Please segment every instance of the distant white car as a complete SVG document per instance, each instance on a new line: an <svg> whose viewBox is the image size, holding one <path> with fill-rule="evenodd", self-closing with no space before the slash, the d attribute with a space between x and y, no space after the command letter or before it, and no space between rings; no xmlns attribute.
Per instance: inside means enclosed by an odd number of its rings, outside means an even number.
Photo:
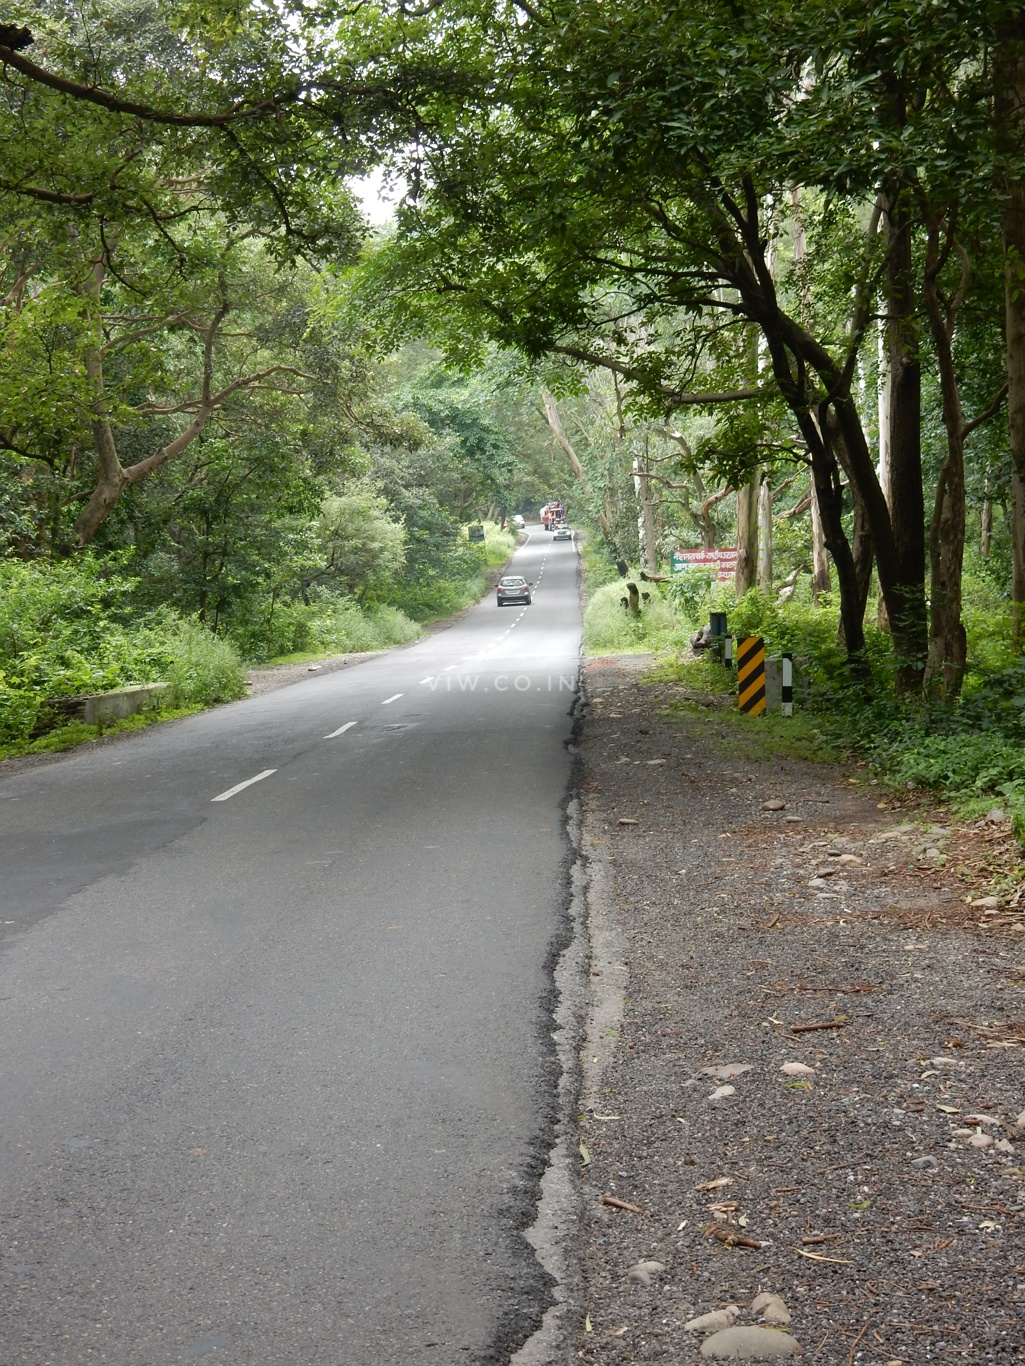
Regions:
<svg viewBox="0 0 1025 1366"><path fill-rule="evenodd" d="M558 526L555 530L552 540L573 540L573 532L568 526Z"/></svg>
<svg viewBox="0 0 1025 1366"><path fill-rule="evenodd" d="M515 514L512 519L514 525L518 528L523 528L525 524L524 517L519 514Z"/></svg>

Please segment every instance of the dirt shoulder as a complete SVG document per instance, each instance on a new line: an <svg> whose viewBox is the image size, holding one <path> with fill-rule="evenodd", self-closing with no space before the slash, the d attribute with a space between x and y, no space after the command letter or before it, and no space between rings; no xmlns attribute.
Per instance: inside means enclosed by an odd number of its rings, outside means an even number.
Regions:
<svg viewBox="0 0 1025 1366"><path fill-rule="evenodd" d="M890 809L884 792L832 767L760 757L713 717L694 714L676 685L641 683L647 660L620 658L587 662L581 750L582 843L590 881L592 1028L584 1055L581 1140L586 1295L575 1352L591 1366L787 1355L836 1366L1025 1361L1025 907L975 905L1019 857L1004 822L960 827L936 813ZM726 1310L727 1337L685 1327L695 1317ZM751 1309L762 1291L783 1301Z"/></svg>

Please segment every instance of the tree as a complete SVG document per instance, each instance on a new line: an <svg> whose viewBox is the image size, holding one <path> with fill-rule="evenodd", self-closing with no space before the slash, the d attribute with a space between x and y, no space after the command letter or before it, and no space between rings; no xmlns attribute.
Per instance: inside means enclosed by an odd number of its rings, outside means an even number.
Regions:
<svg viewBox="0 0 1025 1366"><path fill-rule="evenodd" d="M905 690L919 686L927 658L924 497L920 431L923 246L929 212L957 213L977 192L989 128L980 93L994 14L953 0L924 10L910 4L774 6L750 18L712 0L682 15L645 5L611 13L601 4L557 6L511 25L499 7L480 20L478 40L490 74L475 105L434 106L434 126L416 149L421 198L403 211L388 282L401 313L465 338L482 333L533 355L554 354L612 369L663 412L693 405L783 398L807 453L825 540L837 570L845 641L855 662L863 649L863 619L873 552ZM887 318L891 378L889 503L878 479L857 373L879 307ZM802 279L774 278L773 242L788 232L794 184L807 187L801 229L816 209L804 279L830 281L830 296L808 311ZM753 323L761 334L768 366L753 385L739 343L725 356L722 334ZM845 487L853 503L854 527L846 528ZM441 25L434 40L442 53L449 38ZM940 539L955 524L940 514ZM608 299L625 301L610 317Z"/></svg>
<svg viewBox="0 0 1025 1366"><path fill-rule="evenodd" d="M390 515L386 500L369 485L364 483L349 486L344 493L329 495L324 501L318 523L323 559L322 566L306 576L305 587L315 581L340 580L354 599L374 601L383 600L404 566L406 537L405 527Z"/></svg>

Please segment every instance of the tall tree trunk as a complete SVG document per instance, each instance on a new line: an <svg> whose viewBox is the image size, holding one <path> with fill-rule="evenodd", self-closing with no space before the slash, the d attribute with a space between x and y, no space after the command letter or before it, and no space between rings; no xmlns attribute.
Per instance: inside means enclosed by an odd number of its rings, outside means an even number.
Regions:
<svg viewBox="0 0 1025 1366"><path fill-rule="evenodd" d="M813 478L810 495L810 505L812 548L812 569L811 590L813 603L818 604L821 595L831 592L831 583L829 563L823 531L822 519L817 495Z"/></svg>
<svg viewBox="0 0 1025 1366"><path fill-rule="evenodd" d="M887 244L886 293L887 327L887 362L890 379L889 424L887 442L889 465L889 510L895 556L897 611L887 608L897 661L897 683L899 692L915 692L920 686L927 654L927 619L924 589L925 565L925 517L921 452L921 368L913 253L913 220L899 191L890 189L884 221Z"/></svg>
<svg viewBox="0 0 1025 1366"><path fill-rule="evenodd" d="M757 574L758 548L758 492L760 473L757 468L748 481L737 489L737 545L738 555L735 576L735 591L738 599L755 586Z"/></svg>
<svg viewBox="0 0 1025 1366"><path fill-rule="evenodd" d="M863 607L854 560L843 526L839 469L826 432L817 426L828 408L835 413L851 475L860 491L871 532L882 591L886 598L900 671L898 685L905 691L919 683L927 649L924 579L924 531L920 514L916 527L909 511L915 502L914 473L918 472L917 505L922 512L921 457L915 401L918 393L917 348L905 354L900 404L895 391L895 408L916 418L899 426L891 421L891 453L895 485L895 509L899 503L906 540L899 539L883 496L851 386L850 360L840 365L828 348L782 308L765 264L763 234L750 184L745 184L749 213L740 216L736 201L725 195L723 204L706 200L702 204L716 233L721 266L737 289L748 317L760 326L768 344L776 382L796 421L810 453L826 543L836 567L845 637L853 673L868 678L864 649ZM911 283L910 227L898 236L898 270L888 256L888 267L896 282ZM895 321L914 327L913 312L903 313L899 298ZM865 298L856 301L856 314L865 315ZM873 213L869 242L876 238L876 219ZM907 342L907 328L897 328L898 339Z"/></svg>
<svg viewBox="0 0 1025 1366"><path fill-rule="evenodd" d="M1012 513L1011 518L1013 638L1017 650L1025 647L1025 176L1022 171L1025 148L1025 15L1020 11L1006 23L994 51L996 141L1003 165L997 183L1002 200L1002 232L1005 296L1005 342L1009 437L1012 471Z"/></svg>
<svg viewBox="0 0 1025 1366"><path fill-rule="evenodd" d="M954 243L963 265L960 286L951 300L941 296L937 281L945 248L940 234L950 232L935 221L929 224L926 263L923 279L923 298L936 352L941 387L942 413L947 442L947 456L938 480L929 537L931 611L928 658L922 686L933 700L952 700L961 690L968 646L961 618L963 562L965 525L964 421L952 350L952 338L970 275L968 256Z"/></svg>
<svg viewBox="0 0 1025 1366"><path fill-rule="evenodd" d="M646 453L643 459L639 458L634 462L635 484L639 505L639 539L642 555L642 567L648 572L655 575L658 571L657 536L654 505L651 496L650 465Z"/></svg>
<svg viewBox="0 0 1025 1366"><path fill-rule="evenodd" d="M991 551L991 546L993 523L993 503L987 492L982 505L980 532L980 554L983 559L989 558Z"/></svg>
<svg viewBox="0 0 1025 1366"><path fill-rule="evenodd" d="M771 593L773 584L773 496L771 479L768 470L762 470L758 494L757 586L762 592Z"/></svg>
<svg viewBox="0 0 1025 1366"><path fill-rule="evenodd" d="M879 481L887 506L891 507L889 444L891 381L885 323L881 320L877 328L877 402L878 452L877 472ZM889 630L889 621L884 596L880 591L877 609L877 625L882 630Z"/></svg>
<svg viewBox="0 0 1025 1366"><path fill-rule="evenodd" d="M797 275L801 322L806 328L811 322L810 294L804 272L807 258L807 242L801 198L801 187L792 186L790 196L792 209L791 222L792 247L794 270ZM817 606L822 595L831 592L830 571L821 515L814 477L810 486L810 511L812 566L811 589L812 601Z"/></svg>

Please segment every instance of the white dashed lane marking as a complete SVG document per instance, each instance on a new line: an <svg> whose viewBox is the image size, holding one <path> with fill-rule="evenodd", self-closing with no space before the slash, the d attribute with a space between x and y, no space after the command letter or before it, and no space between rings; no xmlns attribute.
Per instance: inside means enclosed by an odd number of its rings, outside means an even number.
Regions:
<svg viewBox="0 0 1025 1366"><path fill-rule="evenodd" d="M278 770L274 769L268 769L234 786L211 799L211 801L218 802L225 801L244 789L274 774Z"/></svg>
<svg viewBox="0 0 1025 1366"><path fill-rule="evenodd" d="M323 738L328 739L333 739L345 733L345 732L358 724L356 721L350 721Z"/></svg>
<svg viewBox="0 0 1025 1366"><path fill-rule="evenodd" d="M395 694L388 698L383 700L382 705L387 705L402 697L404 694L401 692Z"/></svg>

